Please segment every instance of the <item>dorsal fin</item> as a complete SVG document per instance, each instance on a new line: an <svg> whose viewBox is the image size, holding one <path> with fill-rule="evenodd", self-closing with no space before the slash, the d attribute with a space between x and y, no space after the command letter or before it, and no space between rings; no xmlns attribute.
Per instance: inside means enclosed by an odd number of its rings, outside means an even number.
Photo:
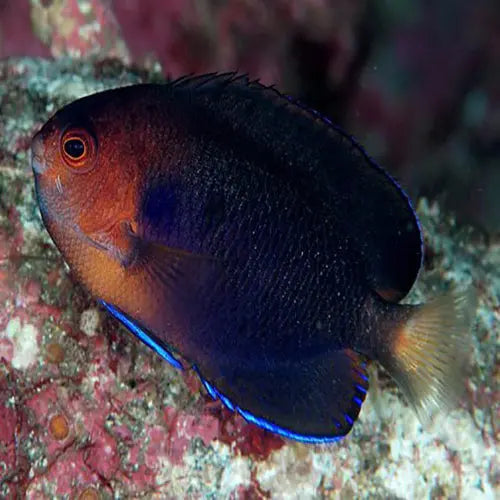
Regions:
<svg viewBox="0 0 500 500"><path fill-rule="evenodd" d="M196 118L216 132L222 134L229 140L232 132L236 141L246 141L255 147L248 148L258 160L258 166L294 185L296 189L314 201L314 209L322 209L343 224L350 237L356 242L359 251L365 258L368 280L376 291L388 300L399 301L409 292L416 278L422 262L423 249L421 231L417 217L406 194L393 178L372 160L355 140L323 116L271 87L249 80L247 76L234 73L213 74L184 78L169 84L177 98L188 96L189 104L197 108Z"/></svg>

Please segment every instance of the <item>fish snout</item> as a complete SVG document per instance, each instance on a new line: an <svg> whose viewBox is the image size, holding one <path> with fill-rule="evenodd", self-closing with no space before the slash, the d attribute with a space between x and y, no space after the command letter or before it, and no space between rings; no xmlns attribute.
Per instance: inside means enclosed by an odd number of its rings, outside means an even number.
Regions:
<svg viewBox="0 0 500 500"><path fill-rule="evenodd" d="M45 148L43 142L43 138L40 132L33 137L31 145L31 165L33 170L38 174L43 174L47 169L47 164L44 158Z"/></svg>

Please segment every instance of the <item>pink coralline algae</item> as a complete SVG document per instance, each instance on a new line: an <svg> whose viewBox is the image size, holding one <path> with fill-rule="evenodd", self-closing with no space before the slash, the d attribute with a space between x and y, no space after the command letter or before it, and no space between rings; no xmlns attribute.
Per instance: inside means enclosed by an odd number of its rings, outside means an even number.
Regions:
<svg viewBox="0 0 500 500"><path fill-rule="evenodd" d="M473 368L463 408L443 417L433 428L423 429L390 380L371 367L372 387L356 428L345 440L331 446L315 447L290 442L249 424L206 394L194 374L177 372L118 325L68 276L63 263L43 229L33 195L31 174L26 170L26 152L16 150L17 145L6 135L0 138L0 186L2 209L0 213L0 295L5 306L0 310L0 495L6 499L21 494L29 498L99 498L144 496L154 498L213 497L248 498L282 497L301 498L376 495L418 497L439 493L444 496L492 498L497 473L494 461L496 436L493 381L498 375L492 348L498 338L500 285L498 247L487 243L472 231L459 228L435 206L422 201L419 208L429 250L423 280L410 299L420 301L435 295L444 280L461 286L472 279L480 292L477 335L473 338ZM10 74L8 101L0 97L0 106L5 110L0 127L10 122L11 135L30 134L52 109L84 93L143 79L158 79L158 75L130 71L114 62L95 64L22 60L0 64L0 74ZM66 93L51 94L49 80ZM13 121L8 110L23 110ZM74 75L87 74L73 87Z"/></svg>
<svg viewBox="0 0 500 500"><path fill-rule="evenodd" d="M458 225L435 205L422 200L418 207L426 238L427 254L421 282L408 299L420 302L438 294L444 282L461 286L472 282L479 292L478 322L471 349L471 372L462 408L440 418L432 427L423 429L385 374L371 366L371 388L355 430L344 440L330 446L315 447L289 442L247 423L205 393L195 374L176 372L110 318L70 277L41 223L28 167L28 148L32 134L60 106L82 95L112 87L196 71L237 69L249 71L269 83L280 83L288 91L300 91L309 102L339 119L350 104L359 125L376 131L368 136L367 146L395 162L402 172L424 150L435 163L440 157L422 143L408 145L414 130L423 136L431 119L429 106L416 114L400 81L391 92L381 90L380 73L369 67L359 85L357 69L367 56L360 52L359 36L374 36L362 30L368 15L361 2L341 1L302 1L255 2L161 1L31 0L35 28L54 56L100 56L94 61L12 59L0 64L0 325L0 497L5 498L219 498L493 498L500 471L494 457L498 454L498 364L495 357L500 321L500 253L498 242L486 240L481 232ZM396 53L410 54L409 37L399 36ZM136 61L144 62L148 70L126 67L130 52ZM398 65L391 51L381 58L390 69ZM413 60L420 69L429 64L425 57ZM459 71L450 61L450 72Z"/></svg>
<svg viewBox="0 0 500 500"><path fill-rule="evenodd" d="M117 330L118 325L107 318L101 331L90 337L79 328L81 322L71 320L89 309L90 299L79 290L72 298L58 296L48 299L46 287L57 284L61 290L67 289L61 282L69 279L59 271L63 261L23 254L26 243L18 211L8 211L3 219L4 226L11 237L1 239L5 249L1 290L6 306L1 312L0 418L3 423L0 436L1 495L9 496L21 492L32 498L42 495L75 495L89 488L108 494L122 490L130 494L153 493L158 490L158 477L169 476L168 470L175 468L189 469L194 442L206 450L217 440L229 448L234 443L234 452L261 457L264 449L283 445L282 441L248 425L199 392L200 384L191 373L185 381L151 353L138 346L133 338ZM15 365L15 349L24 349L23 353L35 353L31 363ZM33 277L23 273L23 266L31 266L40 264ZM32 338L22 331L28 328L34 331ZM23 343L33 344L31 352ZM46 244L40 242L42 253Z"/></svg>
<svg viewBox="0 0 500 500"><path fill-rule="evenodd" d="M210 415L185 415L179 414L174 408L166 407L164 414L165 421L168 432L165 433L163 427L151 428L149 436L151 441L151 445L148 451L149 462L154 461L159 454L155 452L159 446L166 446L165 450L174 464L181 464L185 454L193 437L199 437L206 447L216 438L220 435L220 420Z"/></svg>
<svg viewBox="0 0 500 500"><path fill-rule="evenodd" d="M64 55L79 57L99 54L125 59L129 56L126 47L120 36L120 30L108 2L104 2L100 0L68 0L64 1L56 0L51 1L31 0L31 16L35 33L50 47L51 54L56 57Z"/></svg>

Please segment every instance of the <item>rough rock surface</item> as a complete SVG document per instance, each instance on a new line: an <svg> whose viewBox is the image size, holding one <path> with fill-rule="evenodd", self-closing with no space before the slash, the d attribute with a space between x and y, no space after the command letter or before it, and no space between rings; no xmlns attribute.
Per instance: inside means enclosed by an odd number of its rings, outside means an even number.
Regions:
<svg viewBox="0 0 500 500"><path fill-rule="evenodd" d="M32 134L58 107L84 94L128 83L161 79L160 74L126 69L119 62L79 63L63 59L56 62L28 59L0 62L0 305L0 498L32 498L173 498L192 497L215 498L494 498L499 479L498 455L498 342L500 330L500 244L486 239L481 232L459 226L436 205L422 199L418 205L427 245L425 268L409 300L424 301L453 284L460 286L472 282L480 295L471 358L471 371L462 408L439 418L430 429L423 429L388 377L377 366L372 367L371 390L352 433L336 445L310 446L288 442L253 427L209 399L194 376L180 374L156 356L110 318L82 288L73 282L41 223L34 196L28 149Z"/></svg>

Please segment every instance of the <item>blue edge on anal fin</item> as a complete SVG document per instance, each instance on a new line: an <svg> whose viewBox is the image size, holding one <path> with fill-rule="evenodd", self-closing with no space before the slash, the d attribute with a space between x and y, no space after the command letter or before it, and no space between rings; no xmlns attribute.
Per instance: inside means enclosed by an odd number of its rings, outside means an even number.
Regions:
<svg viewBox="0 0 500 500"><path fill-rule="evenodd" d="M258 417L234 404L207 381L202 377L196 365L191 366L200 379L203 385L209 394L214 400L219 399L230 411L239 413L246 421L283 437L301 442L313 444L322 444L334 442L341 440L344 436L311 436L299 434L279 426L265 419ZM182 364L162 345L120 311L110 304L102 300L97 301L111 314L132 332L140 340L154 351L160 355L163 359L176 368L182 370L183 368ZM348 414L344 414L346 421L349 425L353 425L353 420ZM354 398L354 401L361 406L362 401L358 398ZM340 423L334 420L335 425L339 428L341 427ZM366 390L360 386L358 387L366 393Z"/></svg>
<svg viewBox="0 0 500 500"><path fill-rule="evenodd" d="M103 305L108 311L134 334L138 338L146 345L157 353L166 361L176 368L182 370L183 368L182 364L167 351L164 346L151 337L150 335L133 322L125 315L110 304L100 299L99 303Z"/></svg>
<svg viewBox="0 0 500 500"><path fill-rule="evenodd" d="M312 444L322 444L334 442L341 440L344 436L311 436L299 434L279 426L265 419L258 417L234 404L201 376L197 367L193 364L193 368L199 377L210 396L215 400L220 399L225 406L231 411L235 411L241 415L246 421L273 433L277 434L283 437L301 442ZM352 425L352 419L346 415L346 420Z"/></svg>

